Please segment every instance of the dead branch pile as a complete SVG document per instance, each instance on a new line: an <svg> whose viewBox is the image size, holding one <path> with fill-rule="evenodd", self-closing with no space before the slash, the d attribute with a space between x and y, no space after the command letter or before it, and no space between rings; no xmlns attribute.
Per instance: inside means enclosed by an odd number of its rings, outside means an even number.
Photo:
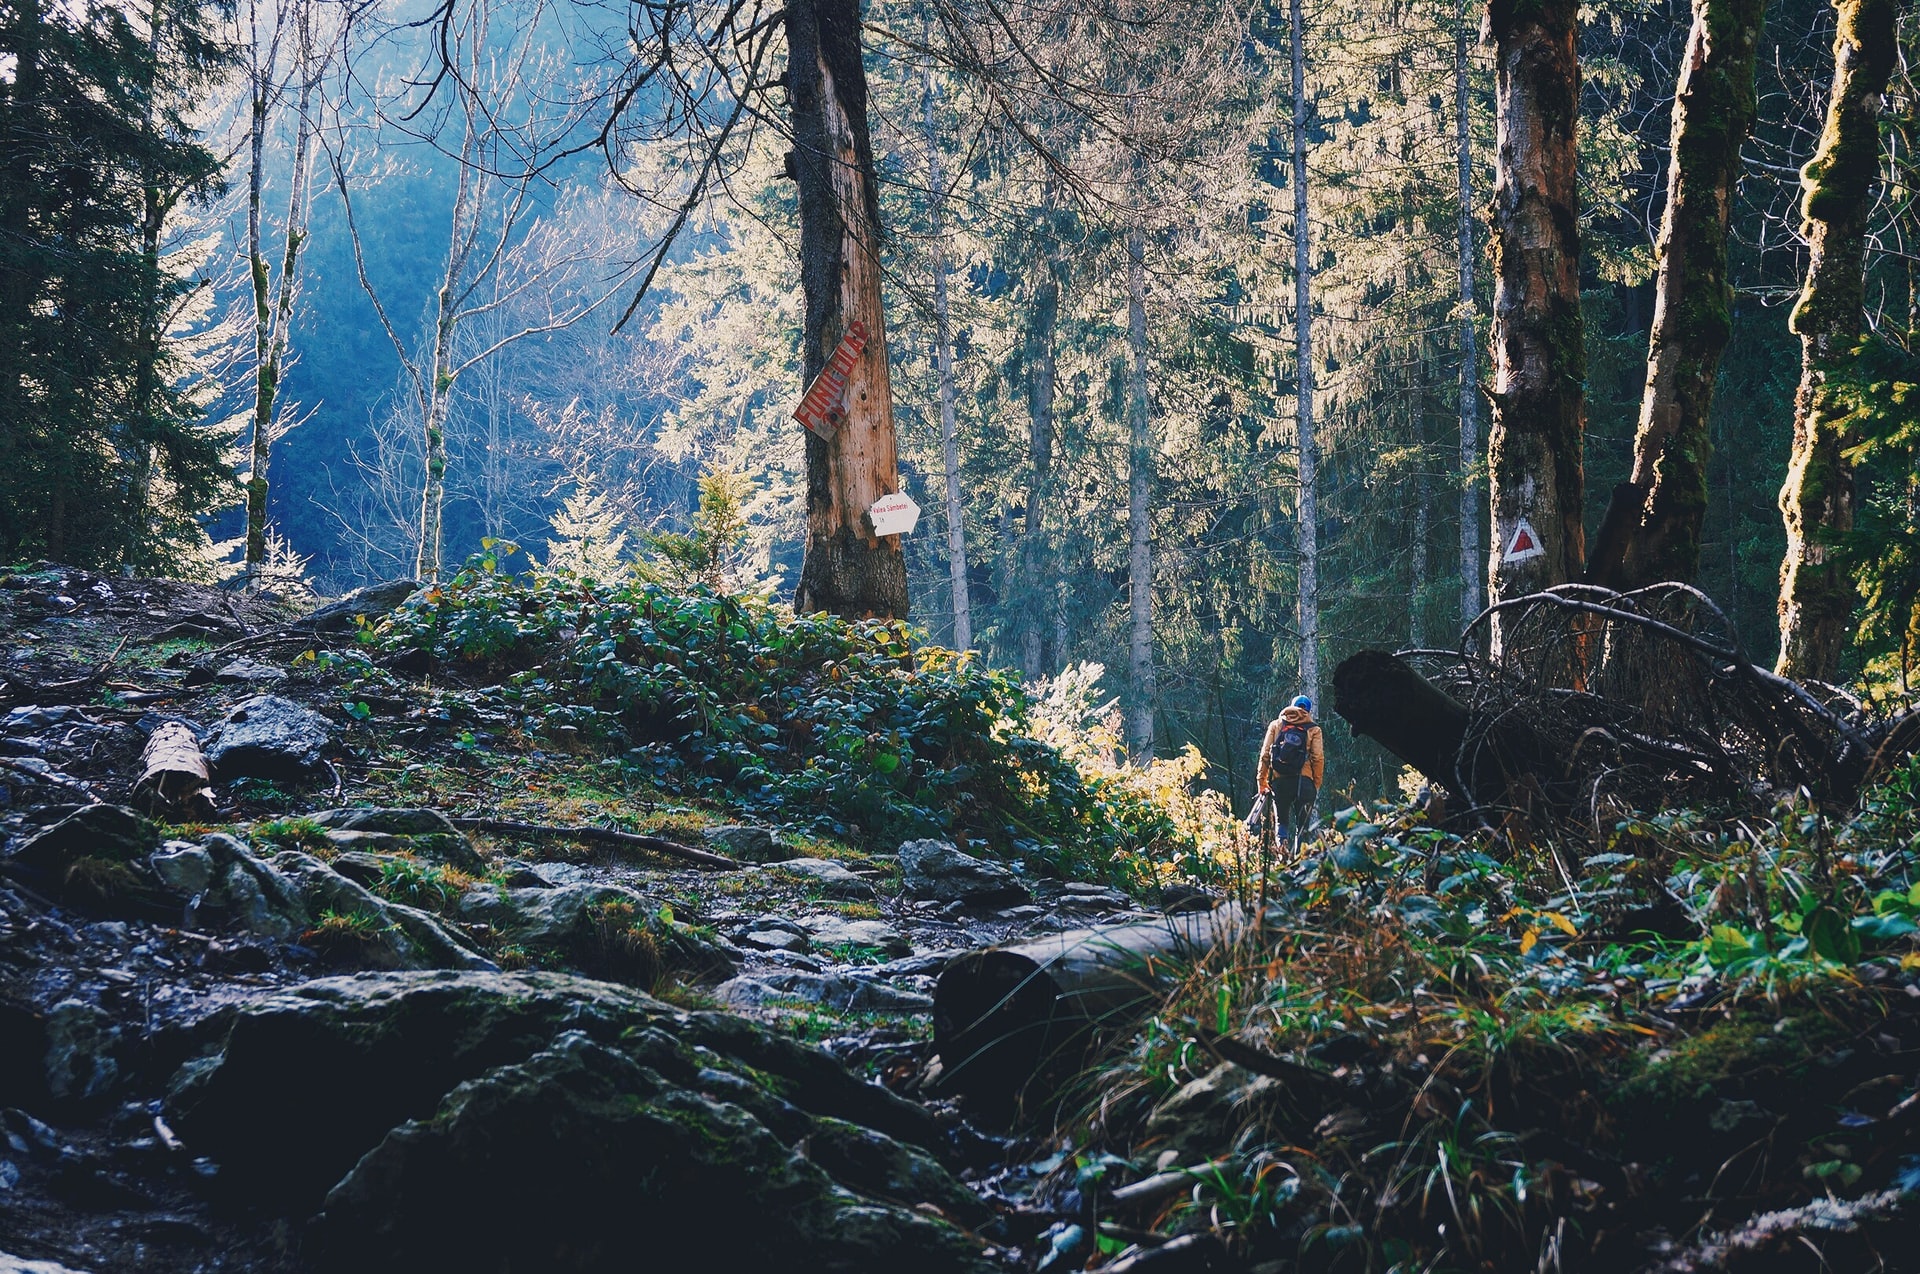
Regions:
<svg viewBox="0 0 1920 1274"><path fill-rule="evenodd" d="M1724 613L1704 594L1684 585L1662 584L1624 594L1588 585L1569 585L1497 604L1469 626L1457 651L1362 652L1340 664L1334 679L1334 711L1470 806L1593 820L1602 810L1770 802L1779 794L1803 790L1822 802L1842 803L1920 744L1920 713L1874 716L1836 687L1806 687L1758 667L1744 654Z"/></svg>

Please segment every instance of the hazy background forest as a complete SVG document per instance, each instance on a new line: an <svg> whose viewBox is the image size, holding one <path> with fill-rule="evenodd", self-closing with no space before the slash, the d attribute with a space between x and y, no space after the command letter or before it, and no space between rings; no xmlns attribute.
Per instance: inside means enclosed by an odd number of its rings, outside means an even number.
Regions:
<svg viewBox="0 0 1920 1274"><path fill-rule="evenodd" d="M904 488L925 510L906 546L915 621L953 645L958 578L979 657L1033 679L1093 660L1137 712L1129 644L1130 234L1139 243L1151 446L1152 722L1159 751L1197 744L1217 783L1244 804L1261 726L1303 683L1299 607L1303 561L1318 568L1318 668L1365 646L1451 646L1484 592L1489 269L1484 209L1492 184L1493 72L1475 8L1410 0L1304 5L1304 112L1314 349L1315 531L1302 543L1295 320L1294 107L1283 5L1184 4L1052 22L1032 48L975 51L998 75L965 75L931 33L939 0L886 0L868 5L864 38L886 247L887 317ZM730 586L793 591L803 539L804 431L789 417L802 385L796 213L784 121L729 100L720 74L694 105L666 99L608 131L603 104L623 83L625 5L475 0L443 27L428 4L158 0L125 9L120 52L153 69L126 107L157 156L128 162L125 198L148 211L167 349L157 387L105 360L74 376L71 437L109 438L139 392L169 395L171 432L113 452L149 457L105 478L78 441L66 466L10 472L5 554L209 577L239 572L260 416L273 447L265 487L273 580L330 593L416 571L425 484L442 479L446 570L494 539L584 571L623 570L656 533L687 530L706 474L732 475L747 527ZM1713 452L1698 585L1722 604L1756 662L1772 661L1784 535L1777 503L1788 459L1801 350L1786 321L1806 269L1797 172L1813 152L1832 74L1834 11L1824 0L1775 0L1758 54L1758 114L1732 219L1733 328L1712 408ZM1645 369L1673 98L1690 9L1672 0L1599 0L1582 11L1579 143L1590 535L1628 468ZM1875 331L1915 326L1909 176L1915 100L1903 59L1890 100L1891 157L1869 236L1868 309ZM943 329L949 339L965 573L952 570L939 385ZM1329 751L1333 787L1386 788L1396 768L1377 748L1340 738ZM1868 632L1847 670L1902 647L1902 632ZM279 365L262 409L263 331ZM13 36L45 15L15 2Z"/></svg>

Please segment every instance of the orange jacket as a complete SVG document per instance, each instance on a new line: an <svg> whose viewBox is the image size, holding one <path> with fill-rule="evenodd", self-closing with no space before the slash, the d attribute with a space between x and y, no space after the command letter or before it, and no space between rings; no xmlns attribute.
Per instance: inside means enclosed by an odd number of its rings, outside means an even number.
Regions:
<svg viewBox="0 0 1920 1274"><path fill-rule="evenodd" d="M1308 778L1318 787L1322 784L1324 773L1324 745L1320 727L1313 723L1310 711L1289 705L1268 727L1259 756L1258 771L1259 790L1268 791L1272 760L1272 753L1282 728L1289 726L1302 725L1307 726L1307 757L1301 772L1302 776Z"/></svg>

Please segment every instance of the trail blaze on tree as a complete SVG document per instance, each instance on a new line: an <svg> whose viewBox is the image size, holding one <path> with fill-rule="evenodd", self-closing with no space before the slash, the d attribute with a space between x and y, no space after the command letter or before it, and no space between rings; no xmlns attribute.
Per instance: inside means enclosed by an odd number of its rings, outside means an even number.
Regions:
<svg viewBox="0 0 1920 1274"><path fill-rule="evenodd" d="M879 211L867 117L867 88L861 53L859 0L798 0L788 7L789 87L795 142L793 158L799 197L801 276L804 298L803 383L818 375L849 324L863 320L871 334L847 384L844 416L831 442L807 434L807 535L795 609L851 616L905 617L908 609L906 564L898 538L874 538L864 521L866 510L883 495L900 489L881 291Z"/></svg>
<svg viewBox="0 0 1920 1274"><path fill-rule="evenodd" d="M1734 191L1741 172L1740 151L1755 117L1754 61L1766 0L1694 0L1692 22L1675 98L1667 202L1659 238L1656 301L1631 479L1617 487L1593 549L1592 582L1623 591L1666 580L1692 582L1699 570L1701 530L1708 504L1709 416L1720 361L1732 331L1733 290L1728 278L1728 236Z"/></svg>
<svg viewBox="0 0 1920 1274"><path fill-rule="evenodd" d="M1879 173L1879 105L1896 58L1895 6L1891 0L1838 0L1834 83L1818 148L1802 173L1804 219L1809 251L1805 286L1789 323L1802 342L1802 371L1795 403L1793 444L1787 479L1779 498L1788 534L1779 601L1781 646L1777 672L1799 680L1832 680L1837 672L1855 597L1852 584L1833 555L1833 541L1852 527L1855 507L1853 472L1842 452L1835 405L1829 399L1826 381L1857 341L1864 319L1864 257L1870 188Z"/></svg>
<svg viewBox="0 0 1920 1274"><path fill-rule="evenodd" d="M1490 601L1497 602L1580 577L1584 561L1583 499L1584 333L1579 301L1579 236L1576 218L1575 134L1579 81L1575 43L1577 0L1491 0L1487 17L1496 48L1497 175L1491 216L1494 292L1491 342L1494 372L1489 467L1493 535L1490 540ZM1522 518L1538 531L1544 554L1522 558L1503 552Z"/></svg>

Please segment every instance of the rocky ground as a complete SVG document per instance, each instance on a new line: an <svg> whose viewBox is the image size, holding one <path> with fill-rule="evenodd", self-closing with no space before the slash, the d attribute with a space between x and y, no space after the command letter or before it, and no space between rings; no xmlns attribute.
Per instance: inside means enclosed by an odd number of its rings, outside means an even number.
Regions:
<svg viewBox="0 0 1920 1274"><path fill-rule="evenodd" d="M495 734L499 723L430 684L373 699L344 694L326 652L407 591L388 589L315 612L280 599L46 567L0 577L0 657L8 699L0 743L0 1270L595 1269L625 1266L636 1242L700 1253L705 1268L990 1269L1029 1264L1038 1223L1009 1226L1004 1213L1013 1145L968 1123L928 1082L933 980L957 952L1072 928L1154 915L1107 885L1036 877L927 839L877 853L670 799L565 742ZM209 781L141 775L157 735L183 725L206 760ZM627 839L586 838L616 824Z"/></svg>

